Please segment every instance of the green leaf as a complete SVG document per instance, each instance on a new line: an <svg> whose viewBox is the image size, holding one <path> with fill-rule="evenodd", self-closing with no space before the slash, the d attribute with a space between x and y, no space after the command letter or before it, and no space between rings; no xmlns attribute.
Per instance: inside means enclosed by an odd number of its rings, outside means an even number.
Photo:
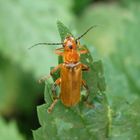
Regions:
<svg viewBox="0 0 140 140"><path fill-rule="evenodd" d="M61 22L59 20L57 23L58 30L61 38L62 43L66 37L71 35L72 36L73 36L69 29Z"/></svg>
<svg viewBox="0 0 140 140"><path fill-rule="evenodd" d="M91 8L86 11L81 19L77 23L79 30L83 30L92 24L101 24L105 27L96 30L89 32L85 38L86 42L96 46L97 53L91 53L91 55L96 57L98 56L102 57L105 68L105 72L107 85L107 93L108 101L110 105L110 140L128 140L126 139L134 140L139 140L140 134L139 132L140 128L139 117L140 119L140 113L138 105L140 101L140 78L139 80L140 74L140 52L140 46L139 48L140 40L139 38L140 34L139 28L140 18L139 16L140 12L140 4L132 4L127 7L129 8L124 8L114 4L114 5L110 6L105 4L99 5L95 8Z"/></svg>
<svg viewBox="0 0 140 140"><path fill-rule="evenodd" d="M100 140L98 139L105 140L108 136L109 126L108 109L107 100L104 92L105 88L105 85L103 84L100 85L99 82L104 83L102 64L101 61L99 61L93 62L90 52L88 55L83 56L82 60L86 60L85 63L89 64L89 65L91 69L89 73L88 72L84 74L87 81L89 85L90 91L90 95L89 99L92 104L93 104L95 108L90 108L85 105L83 101L80 101L80 103L74 107L69 107L71 108L66 107L62 104L60 100L59 100L51 113L47 113L48 108L52 102L51 84L47 81L46 80L45 91L45 98L46 104L42 105L37 108L39 120L41 127L37 130L33 131L33 135L35 140L54 140L58 139L63 140L79 140L77 139L83 140L87 139L91 140L95 139L96 140ZM62 31L68 31L64 29L63 29ZM82 90L83 94L84 90ZM65 25L64 28L66 28Z"/></svg>
<svg viewBox="0 0 140 140"><path fill-rule="evenodd" d="M13 121L9 123L6 123L0 116L0 136L1 140L24 140L23 136L21 135L17 129L16 123Z"/></svg>

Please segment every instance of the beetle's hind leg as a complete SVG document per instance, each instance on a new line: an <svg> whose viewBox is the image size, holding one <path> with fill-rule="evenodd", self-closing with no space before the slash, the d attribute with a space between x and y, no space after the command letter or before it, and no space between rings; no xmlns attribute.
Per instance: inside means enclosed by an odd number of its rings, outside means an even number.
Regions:
<svg viewBox="0 0 140 140"><path fill-rule="evenodd" d="M54 99L52 104L50 106L47 111L49 113L51 113L54 107L58 100L59 99Z"/></svg>
<svg viewBox="0 0 140 140"><path fill-rule="evenodd" d="M59 98L59 96L57 96L56 89L57 86L60 86L61 80L61 78L58 78L53 85L51 91L52 89L53 100L52 104L50 106L47 111L48 111L49 114L53 109Z"/></svg>
<svg viewBox="0 0 140 140"><path fill-rule="evenodd" d="M82 85L86 90L86 95L83 99L87 107L94 108L94 104L93 106L92 104L88 102L89 92L90 94L89 89L85 81L83 79L82 81Z"/></svg>

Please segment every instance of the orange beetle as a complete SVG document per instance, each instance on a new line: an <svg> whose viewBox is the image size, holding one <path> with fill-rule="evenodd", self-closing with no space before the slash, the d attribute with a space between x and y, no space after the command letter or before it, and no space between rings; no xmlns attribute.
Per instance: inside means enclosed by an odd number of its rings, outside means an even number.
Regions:
<svg viewBox="0 0 140 140"><path fill-rule="evenodd" d="M80 45L79 44L78 40L82 37L90 30L96 26L91 26L86 32L76 39L72 36L67 36L63 42L64 43L38 43L32 46L31 48L38 45L63 45L63 48L60 48L56 49L55 53L63 57L63 63L60 64L53 69L51 71L49 76L41 78L39 81L40 83L44 81L50 77L54 73L59 69L60 69L60 78L57 79L52 87L52 92L54 101L48 109L48 112L51 112L58 100L59 99L61 99L62 102L65 106L70 107L76 105L80 100L80 96L81 86L84 86L87 91L86 94L85 100L87 100L89 94L88 87L85 82L82 78L82 71L86 71L90 69L89 68L87 65L81 63L80 60L80 55L83 54L88 53L87 50L79 50ZM60 88L60 92L59 96L57 96L56 91L56 87L59 86ZM63 51L60 50L63 49Z"/></svg>

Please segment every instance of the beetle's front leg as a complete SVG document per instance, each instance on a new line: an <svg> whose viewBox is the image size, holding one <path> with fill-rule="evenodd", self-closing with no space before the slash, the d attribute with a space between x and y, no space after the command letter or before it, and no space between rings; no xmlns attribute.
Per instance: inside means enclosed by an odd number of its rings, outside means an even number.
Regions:
<svg viewBox="0 0 140 140"><path fill-rule="evenodd" d="M46 76L44 76L40 79L39 80L38 82L41 83L50 78L53 74L54 73L59 69L60 69L62 64L60 64L54 68L50 71L50 75Z"/></svg>
<svg viewBox="0 0 140 140"><path fill-rule="evenodd" d="M88 50L80 50L80 54L84 54L88 53Z"/></svg>
<svg viewBox="0 0 140 140"><path fill-rule="evenodd" d="M55 52L57 55L62 56L63 56L64 52L60 51L57 49L56 48ZM60 47L60 49L61 49L61 48Z"/></svg>
<svg viewBox="0 0 140 140"><path fill-rule="evenodd" d="M48 111L47 109L48 113L52 113L51 112L53 109L59 98L59 96L57 96L56 91L56 87L59 86L60 86L61 80L61 78L58 78L55 82L53 86L52 85L52 89L53 99L54 99L52 103L48 109Z"/></svg>

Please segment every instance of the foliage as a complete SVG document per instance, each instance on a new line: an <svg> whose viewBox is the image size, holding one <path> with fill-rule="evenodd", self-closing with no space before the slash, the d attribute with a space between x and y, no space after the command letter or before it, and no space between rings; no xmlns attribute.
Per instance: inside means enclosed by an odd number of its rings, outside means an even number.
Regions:
<svg viewBox="0 0 140 140"><path fill-rule="evenodd" d="M114 6L101 5L92 10L92 8L87 10L82 18L78 22L84 24L78 24L78 28L80 29L87 27L87 24L95 24L99 23L105 26L99 29L96 29L96 35L94 31L89 33L86 38L85 37L86 42L90 42L90 45L94 43L98 51L98 55L102 58L105 65L105 73L107 80L107 93L108 100L111 106L112 117L111 118L112 122L111 125L110 140L128 140L126 139L134 140L138 140L140 136L139 130L140 126L139 120L140 116L139 109L138 105L140 101L140 81L138 77L140 77L140 72L139 74L140 68L139 53L140 51L139 46L140 42L139 37L140 32L138 31L140 20L139 13L140 15L139 5L133 4L127 10L115 5ZM92 56L96 56L92 53L91 54ZM95 34L93 38L93 33Z"/></svg>
<svg viewBox="0 0 140 140"><path fill-rule="evenodd" d="M28 51L28 47L39 42L60 42L60 39L56 29L55 24L58 19L62 21L70 27L70 31L75 35L77 32L81 34L90 26L94 24L104 25L91 31L81 40L81 44L87 44L91 57L84 55L81 62L88 63L84 57L89 57L90 61L96 62L91 66L94 71L98 70L100 77L96 77L96 73L93 73L95 80L93 80L94 87L90 86L91 90L96 91L96 89L104 90L105 86L104 77L102 77L102 64L103 62L107 86L106 94L110 107L108 107L109 130L107 130L111 140L139 140L140 135L138 130L140 129L139 119L140 117L139 109L140 91L140 81L139 79L140 75L139 46L140 42L139 38L140 34L139 26L140 20L140 5L139 0L77 0L73 1L69 0L58 0L54 1L50 0L42 0L38 1L28 0L9 0L5 1L0 1L0 33L1 31L0 38L0 114L5 115L10 121L12 117L16 118L21 131L27 134L31 129L38 128L35 111L36 109L36 104L42 103L42 86L37 84L36 80L43 75L48 74L50 70L50 67L57 65L57 56L54 54L55 46L40 46ZM88 85L92 84L92 80L88 80L92 77L89 73L84 73L84 78L88 83ZM41 112L42 108L46 111L48 107L38 107L39 112ZM56 110L61 108L61 103L57 103ZM99 100L94 98L95 106ZM98 61L98 57L102 59L102 63ZM49 97L45 97L45 100L49 101ZM57 128L61 122L57 121ZM42 131L42 129L38 129L37 131ZM97 82L97 78L101 82ZM90 100L94 97L90 96ZM71 29L77 29L72 31ZM46 91L45 94L50 91ZM68 129L70 127L66 125Z"/></svg>
<svg viewBox="0 0 140 140"><path fill-rule="evenodd" d="M47 113L47 109L52 102L51 93L51 86L47 81L46 85L45 94L45 98L46 104L43 105L39 107L38 108L39 121L42 127L37 130L33 132L35 140L39 140L39 139L43 140L48 139L46 140L58 139L65 140L78 139L83 140L87 139L91 140L96 139L106 139L108 132L109 123L108 116L108 110L106 97L104 93L105 88L105 84L103 84L99 86L100 83L104 82L103 72L102 67L101 61L99 61L93 62L92 58L90 54L87 55L83 57L83 59L89 65L91 69L90 72L85 74L85 78L89 80L91 82L88 82L90 90L90 96L89 98L91 103L94 104L95 108L93 109L86 107L82 101L81 102L80 104L74 107L68 108L66 107L59 101L55 107L52 113ZM65 32L65 36L67 33L68 29L60 22L58 22L59 31L62 38L64 34L61 34L61 31Z"/></svg>
<svg viewBox="0 0 140 140"><path fill-rule="evenodd" d="M31 135L30 129L38 127L37 115L35 111L36 109L36 104L42 102L43 94L41 94L43 91L41 86L36 82L38 78L45 74L49 72L49 69L52 63L57 63L53 60L55 60L56 56L52 55L54 48L48 47L37 48L30 50L27 49L35 43L40 42L59 42L57 33L55 29L55 24L58 19L63 19L68 25L73 18L73 16L70 11L70 8L72 4L69 0L65 1L61 0L53 1L51 0L34 2L33 0L16 0L18 1L10 0L5 1L0 1L0 18L1 16L0 25L0 80L0 114L5 116L10 119L11 116L17 119L21 130L25 133Z"/></svg>
<svg viewBox="0 0 140 140"><path fill-rule="evenodd" d="M74 2L73 6L72 9L73 7L73 12L78 16L82 15L84 11L91 2L93 0L73 0Z"/></svg>
<svg viewBox="0 0 140 140"><path fill-rule="evenodd" d="M24 140L24 139L19 133L17 129L17 127L15 121L8 123L6 123L0 116L0 136L1 140L10 140L8 139L13 140Z"/></svg>

